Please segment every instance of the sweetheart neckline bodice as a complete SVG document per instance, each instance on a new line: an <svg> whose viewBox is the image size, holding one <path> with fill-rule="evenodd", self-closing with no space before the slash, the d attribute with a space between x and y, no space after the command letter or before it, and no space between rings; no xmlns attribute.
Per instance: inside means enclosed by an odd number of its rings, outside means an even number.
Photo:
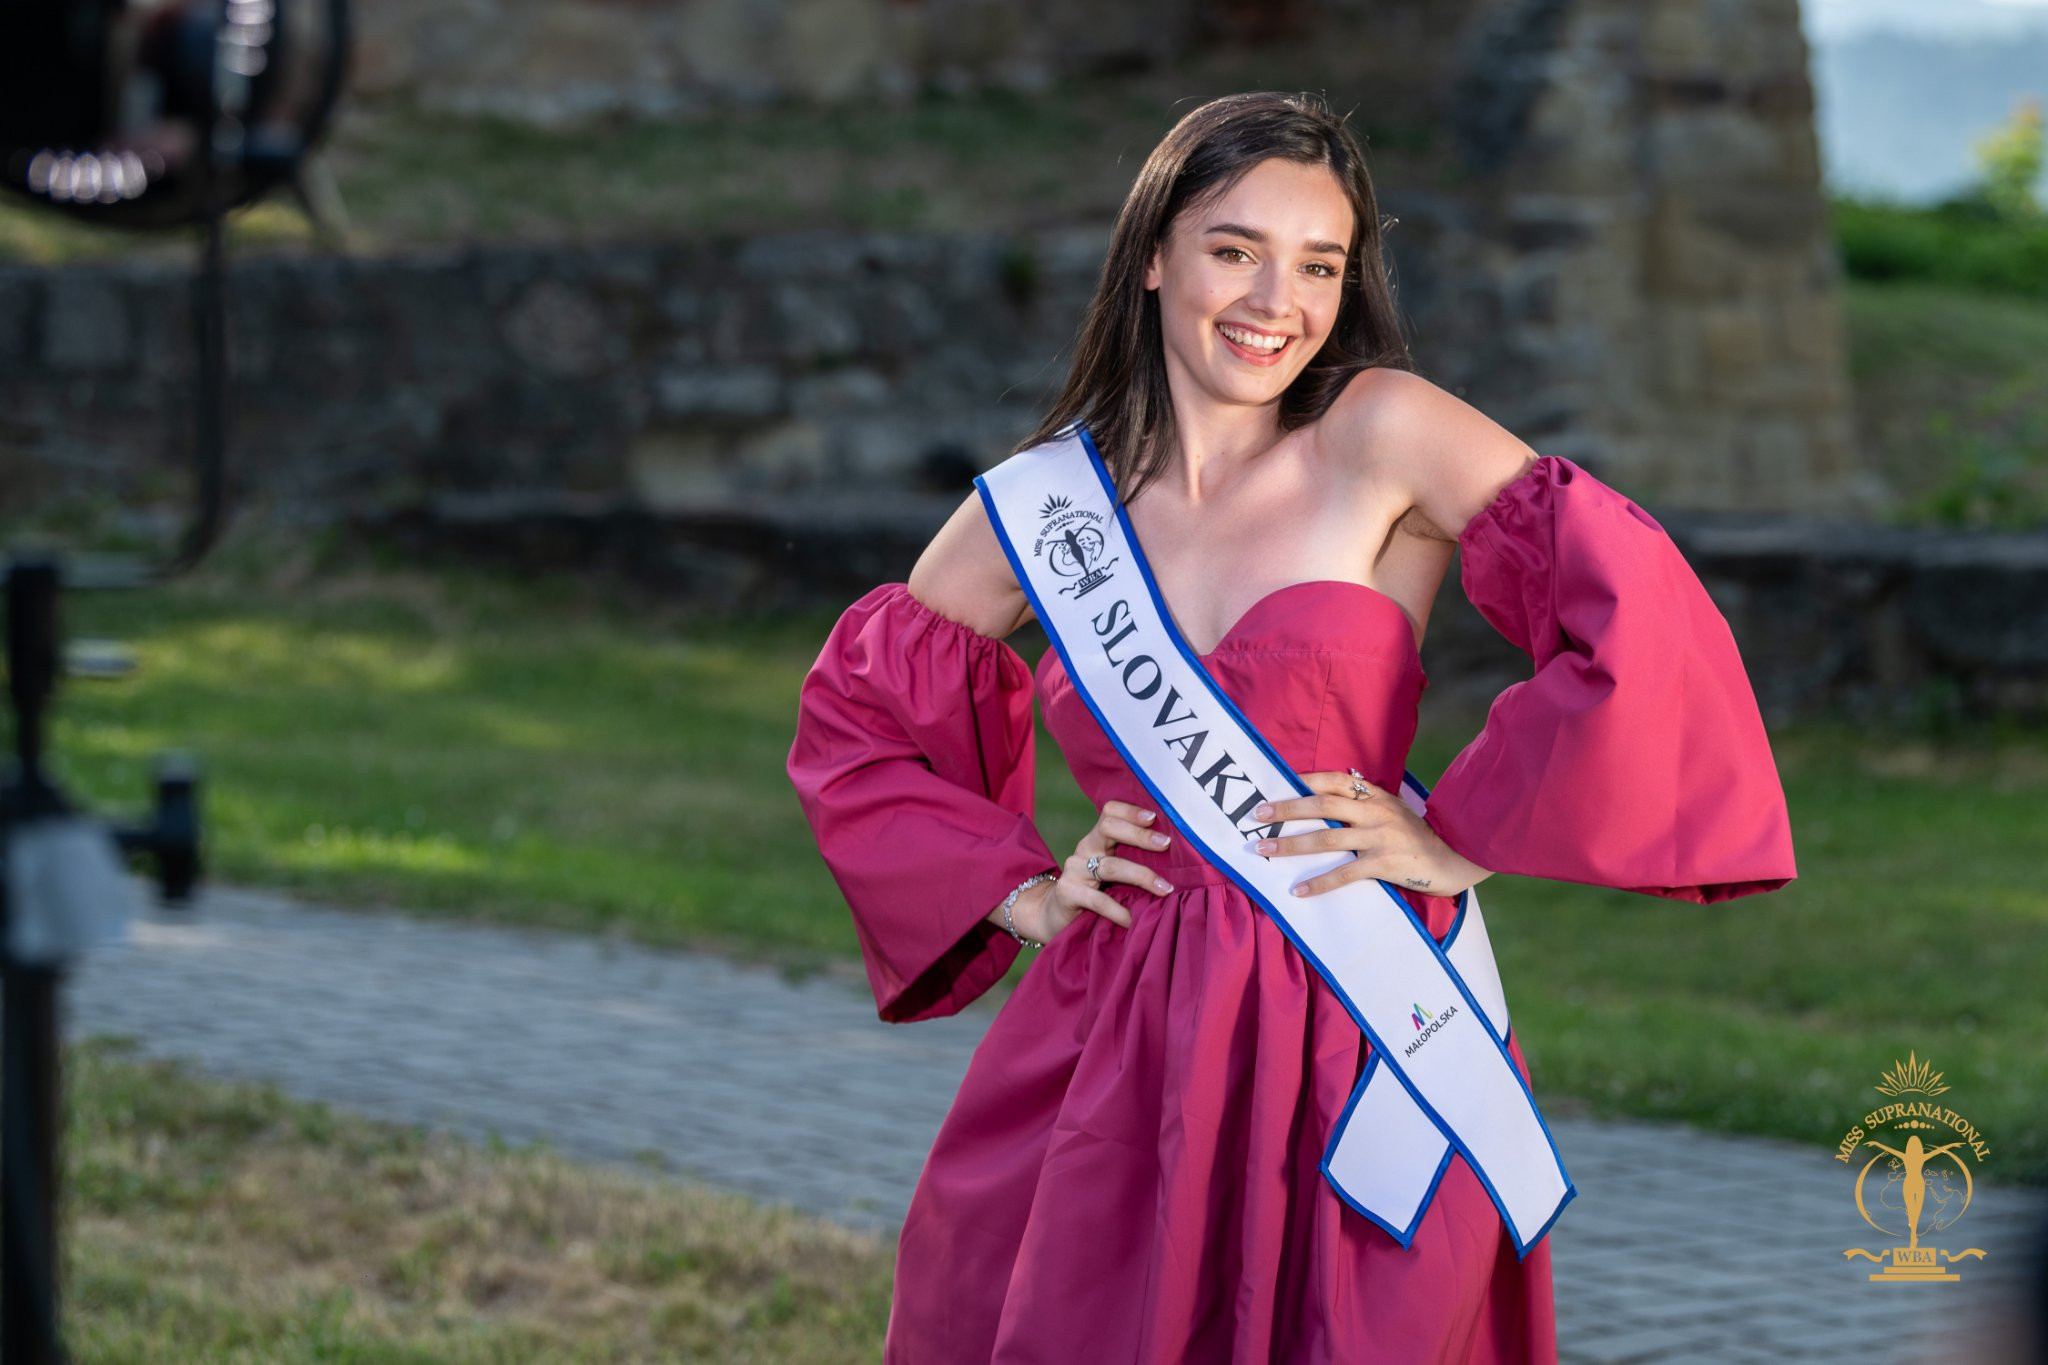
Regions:
<svg viewBox="0 0 2048 1365"><path fill-rule="evenodd" d="M1296 582L1268 591L1244 610L1209 651L1194 652L1194 657L1205 663L1225 655L1264 649L1273 652L1343 652L1346 646L1334 642L1333 634L1327 628L1327 622L1365 619L1338 615L1318 620L1325 627L1302 638L1290 638L1264 645L1253 644L1246 636L1271 615L1270 609L1280 602L1304 594L1363 594L1366 601L1378 603L1378 618L1397 621L1402 650L1421 674L1420 656L1413 621L1398 601L1382 591L1350 580L1321 579ZM1057 663L1057 650L1047 650L1041 662L1041 669L1047 662Z"/></svg>
<svg viewBox="0 0 2048 1365"><path fill-rule="evenodd" d="M1340 579L1313 579L1288 584L1265 593L1244 610L1224 632L1214 647L1207 651L1197 653L1198 658L1206 659L1226 651L1239 631L1261 613L1262 609L1277 600L1301 590L1326 590L1347 589L1366 594L1369 600L1375 600L1391 610L1400 623L1410 651L1419 656L1419 647L1413 622L1405 607L1387 593L1367 585Z"/></svg>

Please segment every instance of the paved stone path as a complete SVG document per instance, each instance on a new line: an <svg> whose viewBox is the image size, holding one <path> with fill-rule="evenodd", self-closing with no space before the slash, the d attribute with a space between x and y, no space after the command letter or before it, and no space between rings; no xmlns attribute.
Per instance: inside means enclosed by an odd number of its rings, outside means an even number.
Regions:
<svg viewBox="0 0 2048 1365"><path fill-rule="evenodd" d="M67 984L70 1035L128 1035L152 1055L187 1058L212 1074L273 1080L292 1093L383 1118L520 1141L546 1138L568 1153L606 1161L660 1157L670 1170L877 1230L893 1231L989 1012L898 1027L877 1021L864 982L825 977L794 985L773 971L557 933L473 927L309 906L262 894L215 889L194 913L147 918L124 945L89 958ZM1580 1194L1551 1233L1563 1358L1580 1363L1979 1359L1965 1348L1942 1346L2001 1285L2008 1294L2048 1210L2038 1192L1978 1186L1966 1241L1991 1253L1956 1285L1870 1285L1867 1262L1844 1263L1842 1248L1872 1243L1850 1200L1851 1174L1824 1149L1704 1134L1681 1126L1559 1119L1552 1126Z"/></svg>

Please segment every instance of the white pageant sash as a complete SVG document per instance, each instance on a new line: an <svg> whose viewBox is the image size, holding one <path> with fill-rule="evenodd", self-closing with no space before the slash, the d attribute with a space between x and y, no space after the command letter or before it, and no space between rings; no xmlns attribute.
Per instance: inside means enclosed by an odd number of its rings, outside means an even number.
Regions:
<svg viewBox="0 0 2048 1365"><path fill-rule="evenodd" d="M1255 838L1312 831L1324 822L1258 823L1251 813L1260 803L1309 793L1213 680L1172 623L1102 461L1085 429L1076 427L1047 444L1020 453L976 481L998 539L1077 691L1153 799L1186 839L1265 911L1341 1000L1374 1050L1331 1136L1320 1169L1340 1197L1408 1247L1456 1149L1483 1183L1524 1257L1575 1194L1545 1124L1506 1047L1507 1012L1476 896L1466 892L1452 934L1439 946L1402 896L1384 882L1362 881L1313 897L1294 898L1289 888L1351 860L1349 851L1262 859L1251 850ZM1418 810L1426 794L1410 777L1401 795Z"/></svg>

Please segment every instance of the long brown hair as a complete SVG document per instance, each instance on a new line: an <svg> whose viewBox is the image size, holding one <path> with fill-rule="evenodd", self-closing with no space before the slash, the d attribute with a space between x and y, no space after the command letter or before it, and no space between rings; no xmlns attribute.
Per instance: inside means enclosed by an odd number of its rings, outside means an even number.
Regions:
<svg viewBox="0 0 2048 1365"><path fill-rule="evenodd" d="M1157 296L1143 285L1148 263L1182 212L1226 192L1259 162L1275 157L1330 169L1355 212L1343 295L1331 334L1279 399L1281 429L1291 431L1322 415L1356 372L1377 366L1412 370L1382 255L1382 224L1362 151L1345 122L1314 94L1245 93L1212 100L1185 114L1148 157L1118 215L1095 293L1080 329L1066 383L1054 405L1018 451L1050 440L1078 421L1087 426L1126 501L1164 470L1177 443Z"/></svg>

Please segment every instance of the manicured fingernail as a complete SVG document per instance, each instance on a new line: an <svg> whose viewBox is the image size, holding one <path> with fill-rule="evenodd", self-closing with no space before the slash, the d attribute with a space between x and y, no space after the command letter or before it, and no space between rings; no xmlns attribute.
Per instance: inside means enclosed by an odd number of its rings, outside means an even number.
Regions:
<svg viewBox="0 0 2048 1365"><path fill-rule="evenodd" d="M1149 822L1155 818L1156 812L1152 810L1146 809L1141 811L1140 816L1140 820Z"/></svg>
<svg viewBox="0 0 2048 1365"><path fill-rule="evenodd" d="M1170 842L1171 837L1162 833L1154 833L1150 837L1150 842L1154 848L1165 848Z"/></svg>
<svg viewBox="0 0 2048 1365"><path fill-rule="evenodd" d="M1169 883L1162 879L1155 879L1154 886L1156 891L1163 893L1171 891L1173 889Z"/></svg>
<svg viewBox="0 0 2048 1365"><path fill-rule="evenodd" d="M1271 817L1273 813L1273 809L1271 803L1264 803L1256 807L1253 812L1255 817L1261 819L1266 819Z"/></svg>
<svg viewBox="0 0 2048 1365"><path fill-rule="evenodd" d="M1291 889L1291 894L1297 897L1308 895L1307 887L1307 883L1294 885Z"/></svg>
<svg viewBox="0 0 2048 1365"><path fill-rule="evenodd" d="M1254 850L1261 856L1270 855L1276 851L1277 845L1276 841L1270 839L1258 841Z"/></svg>

